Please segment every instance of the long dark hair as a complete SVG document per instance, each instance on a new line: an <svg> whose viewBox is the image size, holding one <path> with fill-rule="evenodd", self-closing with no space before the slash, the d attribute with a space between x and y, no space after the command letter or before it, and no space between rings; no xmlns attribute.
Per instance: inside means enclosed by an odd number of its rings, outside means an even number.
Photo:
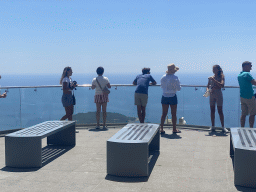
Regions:
<svg viewBox="0 0 256 192"><path fill-rule="evenodd" d="M60 80L60 84L62 84L62 80L66 77L67 77L67 73L71 70L71 67L65 67L64 69Z"/></svg>
<svg viewBox="0 0 256 192"><path fill-rule="evenodd" d="M223 71L221 67L218 65L214 65L213 68L217 68L218 72L217 76L222 77L224 77Z"/></svg>

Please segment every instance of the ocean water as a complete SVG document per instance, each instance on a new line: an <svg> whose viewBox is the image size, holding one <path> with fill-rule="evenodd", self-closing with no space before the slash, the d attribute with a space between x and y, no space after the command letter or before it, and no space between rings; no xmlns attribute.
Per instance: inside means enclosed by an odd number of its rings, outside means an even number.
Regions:
<svg viewBox="0 0 256 192"><path fill-rule="evenodd" d="M22 127L26 127L48 120L53 120L60 119L64 114L64 109L61 104L62 88L23 88L21 89L9 89L7 98L0 100L0 130L14 129ZM178 101L177 118L185 117L187 124L199 125L211 126L210 115L209 99L202 96L205 92L205 88L184 87L177 93ZM107 112L119 113L131 117L137 117L136 107L134 104L134 93L136 86L131 87L112 87L109 97L110 102L108 103ZM28 86L55 85L59 84L60 74L28 75L3 75L0 81L1 87L10 86ZM240 109L239 92L238 88L227 88L223 90L224 102L223 108L225 119L225 123L226 127L234 127L239 126ZM162 112L161 103L162 89L158 86L149 86L149 98L146 110L146 122L160 123L161 114ZM93 101L94 95L94 91L87 88L78 87L75 93L77 104L75 107L75 114L80 113L94 112L96 109L95 104ZM206 85L210 74L177 74L182 84L191 85ZM137 74L105 74L112 84L131 84ZM80 84L91 84L92 79L97 75L93 74L77 74L73 73L72 79L77 81ZM237 86L237 74L226 74L226 85ZM163 74L157 74L150 73L159 84ZM216 111L216 126L220 126L219 116ZM170 110L167 117L171 118ZM246 125L248 127L248 118Z"/></svg>

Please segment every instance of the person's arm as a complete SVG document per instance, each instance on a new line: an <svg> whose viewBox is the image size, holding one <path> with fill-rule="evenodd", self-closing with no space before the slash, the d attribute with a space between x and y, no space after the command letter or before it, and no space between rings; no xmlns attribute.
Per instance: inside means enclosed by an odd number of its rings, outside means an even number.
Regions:
<svg viewBox="0 0 256 192"><path fill-rule="evenodd" d="M91 89L95 89L96 87L95 82L97 81L93 79Z"/></svg>
<svg viewBox="0 0 256 192"><path fill-rule="evenodd" d="M151 83L148 85L156 85L157 83L153 78L151 75L150 78Z"/></svg>
<svg viewBox="0 0 256 192"><path fill-rule="evenodd" d="M158 83L156 81L152 81L154 82L150 83L150 85L156 85Z"/></svg>
<svg viewBox="0 0 256 192"><path fill-rule="evenodd" d="M224 77L222 77L220 82L213 78L213 77L209 78L213 81L214 81L214 82L216 85L217 86L220 88L223 88L224 86L225 81Z"/></svg>
<svg viewBox="0 0 256 192"><path fill-rule="evenodd" d="M109 88L111 88L111 86L109 82L106 86Z"/></svg>
<svg viewBox="0 0 256 192"><path fill-rule="evenodd" d="M178 78L177 80L177 84L176 91L180 91L181 89L180 82Z"/></svg>
<svg viewBox="0 0 256 192"><path fill-rule="evenodd" d="M68 87L68 82L63 82L63 91L65 92L70 90L69 85Z"/></svg>
<svg viewBox="0 0 256 192"><path fill-rule="evenodd" d="M251 84L254 85L256 85L256 80L254 78L252 81L251 79Z"/></svg>
<svg viewBox="0 0 256 192"><path fill-rule="evenodd" d="M208 91L210 87L210 76L208 79L208 82L206 90Z"/></svg>
<svg viewBox="0 0 256 192"><path fill-rule="evenodd" d="M136 79L133 81L133 85L137 85L137 76Z"/></svg>

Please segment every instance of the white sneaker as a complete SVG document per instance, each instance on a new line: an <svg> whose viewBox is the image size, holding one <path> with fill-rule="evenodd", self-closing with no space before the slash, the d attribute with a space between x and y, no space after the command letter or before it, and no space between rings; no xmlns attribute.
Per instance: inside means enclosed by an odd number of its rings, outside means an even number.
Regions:
<svg viewBox="0 0 256 192"><path fill-rule="evenodd" d="M210 132L214 132L215 130L215 126L211 126L209 129Z"/></svg>

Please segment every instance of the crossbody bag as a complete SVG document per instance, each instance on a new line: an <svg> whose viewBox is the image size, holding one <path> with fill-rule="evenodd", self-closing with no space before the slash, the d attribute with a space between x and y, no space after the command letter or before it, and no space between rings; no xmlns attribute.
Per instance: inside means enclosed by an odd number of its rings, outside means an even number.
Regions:
<svg viewBox="0 0 256 192"><path fill-rule="evenodd" d="M103 94L107 95L111 92L110 91L106 86L102 89L102 88L98 80L97 81L97 77L96 80L99 86L103 93Z"/></svg>

